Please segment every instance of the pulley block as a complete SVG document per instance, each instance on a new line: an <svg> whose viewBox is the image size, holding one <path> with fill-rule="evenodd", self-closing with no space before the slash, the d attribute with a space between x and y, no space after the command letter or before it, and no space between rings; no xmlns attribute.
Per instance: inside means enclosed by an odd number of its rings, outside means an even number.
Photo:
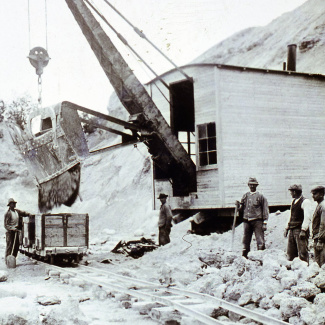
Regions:
<svg viewBox="0 0 325 325"><path fill-rule="evenodd" d="M30 62L35 69L36 67L36 73L39 77L43 72L43 68L46 67L50 59L47 50L41 47L34 47L34 48L30 50L28 57Z"/></svg>

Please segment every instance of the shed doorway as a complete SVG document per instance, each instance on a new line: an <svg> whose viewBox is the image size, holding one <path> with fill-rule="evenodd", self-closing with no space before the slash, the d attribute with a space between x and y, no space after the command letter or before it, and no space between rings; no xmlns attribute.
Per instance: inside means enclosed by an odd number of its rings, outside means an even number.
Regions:
<svg viewBox="0 0 325 325"><path fill-rule="evenodd" d="M196 163L195 154L196 156L195 147L195 118L194 95L194 90L193 81L187 80L176 82L170 84L170 123L173 134L176 136L190 156L193 162Z"/></svg>

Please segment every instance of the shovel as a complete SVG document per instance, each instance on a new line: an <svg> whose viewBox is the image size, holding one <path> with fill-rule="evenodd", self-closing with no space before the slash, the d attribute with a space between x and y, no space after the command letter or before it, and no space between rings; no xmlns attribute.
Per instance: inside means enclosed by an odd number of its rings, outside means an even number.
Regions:
<svg viewBox="0 0 325 325"><path fill-rule="evenodd" d="M235 233L236 221L238 209L237 205L236 203L235 210L233 223L232 230L232 252L234 249L234 241Z"/></svg>
<svg viewBox="0 0 325 325"><path fill-rule="evenodd" d="M12 255L8 255L6 259L7 267L10 268L16 268L16 258L13 254L13 253L15 246L17 234L17 231L15 231L15 234L13 246L11 254Z"/></svg>

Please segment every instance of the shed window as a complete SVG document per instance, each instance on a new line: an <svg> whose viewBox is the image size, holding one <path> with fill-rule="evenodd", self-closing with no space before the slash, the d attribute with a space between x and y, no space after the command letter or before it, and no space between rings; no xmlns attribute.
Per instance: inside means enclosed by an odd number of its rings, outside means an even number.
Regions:
<svg viewBox="0 0 325 325"><path fill-rule="evenodd" d="M216 133L216 128L215 123L206 123L208 124L204 124L198 125L198 131L199 153L199 165L202 166L217 164L217 156Z"/></svg>

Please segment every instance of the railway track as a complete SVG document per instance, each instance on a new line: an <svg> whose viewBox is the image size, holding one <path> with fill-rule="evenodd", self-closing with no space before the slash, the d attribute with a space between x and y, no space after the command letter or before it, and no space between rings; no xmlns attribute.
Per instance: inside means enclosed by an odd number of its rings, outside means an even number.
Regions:
<svg viewBox="0 0 325 325"><path fill-rule="evenodd" d="M88 266L79 266L75 268L64 268L57 266L46 264L49 269L55 269L61 274L69 275L71 277L81 279L86 283L98 286L107 291L119 294L121 294L122 305L126 308L135 308L141 313L148 313L151 318L160 321L165 317L172 314L175 319L179 321L183 317L201 322L203 324L227 324L210 316L213 311L219 307L234 313L264 324L280 325L284 325L289 323L256 312L239 306L218 298L205 294L176 288L172 286L162 285L118 274L109 271Z"/></svg>

